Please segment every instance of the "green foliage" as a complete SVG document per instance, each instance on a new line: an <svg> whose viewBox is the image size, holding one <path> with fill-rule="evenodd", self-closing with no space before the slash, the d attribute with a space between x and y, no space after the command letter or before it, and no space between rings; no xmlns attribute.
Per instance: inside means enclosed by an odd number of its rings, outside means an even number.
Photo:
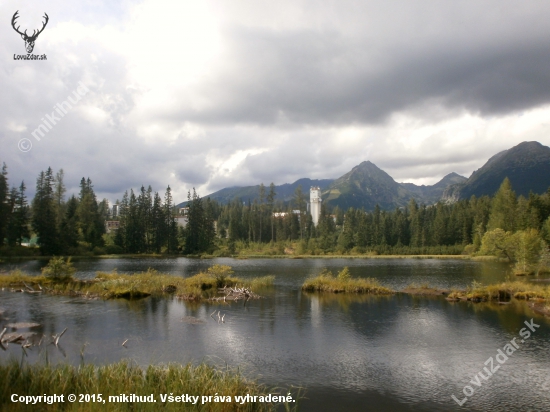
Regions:
<svg viewBox="0 0 550 412"><path fill-rule="evenodd" d="M217 264L207 269L207 273L216 280L217 287L223 287L226 283L228 279L234 272L230 266Z"/></svg>
<svg viewBox="0 0 550 412"><path fill-rule="evenodd" d="M351 274L349 271L348 267L345 267L338 273L337 278L342 281L346 281L350 279L351 278Z"/></svg>
<svg viewBox="0 0 550 412"><path fill-rule="evenodd" d="M29 223L29 209L25 194L26 187L23 181L21 184L17 190L14 186L10 193L9 211L10 213L7 231L7 237L8 245L13 246L21 245L23 238L30 238Z"/></svg>
<svg viewBox="0 0 550 412"><path fill-rule="evenodd" d="M541 234L543 238L546 242L548 244L550 244L550 217L548 217L544 222L544 223L542 227Z"/></svg>
<svg viewBox="0 0 550 412"><path fill-rule="evenodd" d="M390 294L394 294L394 291L379 284L378 280L371 278L352 278L345 275L346 268L344 268L335 279L331 272L325 269L321 274L316 277L307 279L302 286L302 290L312 292L316 291L321 292L344 293ZM341 273L344 273L343 279L339 277Z"/></svg>
<svg viewBox="0 0 550 412"><path fill-rule="evenodd" d="M513 251L515 263L514 268L514 272L517 274L529 274L535 271L537 262L538 262L543 244L542 240L537 230L533 229L528 229L524 231L519 231L514 234L510 240L511 247Z"/></svg>
<svg viewBox="0 0 550 412"><path fill-rule="evenodd" d="M43 255L54 255L59 253L61 248L59 232L57 224L57 213L55 209L53 186L54 182L53 171L49 167L46 172L41 172L37 180L36 191L35 197L32 204L33 216L32 223L33 229L38 236L38 244Z"/></svg>
<svg viewBox="0 0 550 412"><path fill-rule="evenodd" d="M50 260L46 266L42 268L42 275L55 281L66 281L71 280L73 275L76 271L76 268L72 265L70 256L66 261L61 257L55 257Z"/></svg>
<svg viewBox="0 0 550 412"><path fill-rule="evenodd" d="M479 253L481 255L489 255L503 258L507 258L511 261L514 260L511 241L512 233L503 231L505 230L499 228L486 232L483 237L481 247Z"/></svg>
<svg viewBox="0 0 550 412"><path fill-rule="evenodd" d="M184 230L184 252L188 254L197 254L211 252L214 246L215 231L214 230L214 222L212 209L212 205L209 199L204 203L193 188L193 194L188 193L188 223Z"/></svg>
<svg viewBox="0 0 550 412"><path fill-rule="evenodd" d="M125 274L98 272L93 280L81 280L70 277L52 277L49 272L62 273L68 273L64 268L64 261L60 258L56 258L48 265L51 269L44 268L42 276L30 276L16 270L0 277L0 286L8 286L19 285L24 288L24 283L45 286L48 293L63 295L79 295L99 297L107 299L114 298L134 298L148 296L162 296L169 293L185 300L199 301L218 295L218 287L242 285L252 288L268 287L273 285L274 276L266 276L258 278L244 279L232 277L233 272L229 266L216 265L208 270L187 278L160 273L154 269L129 275Z"/></svg>
<svg viewBox="0 0 550 412"><path fill-rule="evenodd" d="M117 396L121 394L136 394L141 396L153 394L158 403L139 403L135 410L144 411L158 411L159 394L178 394L187 393L196 395L207 394L229 396L233 399L244 394L265 395L279 392L243 378L239 371L228 368L218 369L205 363L196 365L186 364L150 365L144 368L127 361L98 366L91 364L83 364L76 366L65 364L52 365L48 363L28 365L12 361L0 364L0 373L3 378L0 382L0 409L12 411L25 411L33 409L23 403L13 403L10 398L10 394L53 393L100 394L106 402L72 403L64 403L62 411L111 411L134 410L134 407L121 408L121 404L108 402L109 396ZM167 402L162 405L162 411L202 410L215 411L274 411L278 408L272 404L259 402L242 404L234 402L208 403L208 408L188 407L178 402ZM45 411L59 411L59 405L42 403L39 409Z"/></svg>
<svg viewBox="0 0 550 412"><path fill-rule="evenodd" d="M505 231L513 231L515 230L517 199L516 195L511 186L510 180L506 178L501 185L492 202L491 213L487 229L492 230L499 228Z"/></svg>
<svg viewBox="0 0 550 412"><path fill-rule="evenodd" d="M105 233L104 220L99 212L99 208L98 204L91 180L83 177L80 184L80 191L76 213L78 220L78 228L83 237L83 240L89 243L94 247L99 246L103 246L103 242L102 235Z"/></svg>
<svg viewBox="0 0 550 412"><path fill-rule="evenodd" d="M513 297L517 299L527 299L531 298L550 299L550 285L540 285L526 282L514 281L503 282L498 284L486 285L474 281L471 286L465 291L455 291L448 296L451 298L464 299L480 301L499 301L508 300Z"/></svg>
<svg viewBox="0 0 550 412"><path fill-rule="evenodd" d="M3 244L9 222L9 206L8 202L9 196L9 186L7 176L7 167L4 162L0 176L0 245Z"/></svg>

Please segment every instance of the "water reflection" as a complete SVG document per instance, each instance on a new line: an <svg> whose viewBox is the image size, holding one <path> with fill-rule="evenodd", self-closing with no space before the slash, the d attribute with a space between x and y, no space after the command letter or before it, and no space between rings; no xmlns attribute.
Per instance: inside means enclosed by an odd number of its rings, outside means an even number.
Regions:
<svg viewBox="0 0 550 412"><path fill-rule="evenodd" d="M239 367L246 375L271 385L286 387L291 385L307 387L303 410L365 410L365 404L374 410L408 411L461 410L451 398L452 394L460 395L463 389L483 366L486 360L517 335L525 320L533 318L541 327L466 403L467 410L523 410L544 411L550 409L549 385L550 359L547 352L550 341L550 322L518 304L503 305L448 302L440 297L423 298L399 294L383 297L359 295L302 293L299 288L304 278L323 265L341 267L343 262L319 261L306 263L282 262L283 269L270 260L266 266L249 261L235 269L240 276L271 274L278 276L276 287L260 292L266 298L246 303L188 303L173 299L146 298L141 300L89 301L73 298L0 292L0 329L10 322L35 322L42 325L32 331L50 337L68 328L59 345L44 345L27 349L27 362L57 361L106 363L129 357L142 365L164 362L198 362L202 360ZM351 267L353 275L377 276L395 284L410 283L405 276L430 277L443 284L491 276L493 266L479 265L474 262L412 262L409 268L402 262L394 262L391 270L367 265ZM23 354L21 346L10 344L5 352L0 352L0 361ZM215 310L226 316L223 323L210 316Z"/></svg>

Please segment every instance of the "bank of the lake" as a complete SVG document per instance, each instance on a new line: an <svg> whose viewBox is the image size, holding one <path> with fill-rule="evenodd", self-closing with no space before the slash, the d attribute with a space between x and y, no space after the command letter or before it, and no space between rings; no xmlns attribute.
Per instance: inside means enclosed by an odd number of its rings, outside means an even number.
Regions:
<svg viewBox="0 0 550 412"><path fill-rule="evenodd" d="M43 411L116 411L125 410L158 411L160 407L164 411L204 411L267 412L279 410L281 405L287 411L295 411L300 392L281 394L279 389L271 389L245 378L238 370L216 368L204 363L198 365L186 364L150 365L145 369L127 360L105 365L82 364L75 366L67 364L22 364L14 360L7 363L0 363L0 375L3 379L0 384L0 409L4 411L25 411L31 409ZM255 401L243 401L247 394L256 396ZM76 396L74 401L67 398L72 394ZM47 395L48 398L39 400L38 396ZM275 396L278 401L271 401Z"/></svg>
<svg viewBox="0 0 550 412"><path fill-rule="evenodd" d="M218 256L210 254L191 255L173 254L120 254L98 255L66 255L74 260L93 259L144 259L148 258L153 259L187 258L200 259L213 259L223 257L235 259L432 259L473 260L508 261L505 259L492 256L479 256L464 254L451 255L443 254L422 254L400 255L366 254L320 254L316 255L306 254L245 254L231 254L227 256ZM29 255L27 256L0 256L0 262L39 260L47 261L56 256L42 255Z"/></svg>

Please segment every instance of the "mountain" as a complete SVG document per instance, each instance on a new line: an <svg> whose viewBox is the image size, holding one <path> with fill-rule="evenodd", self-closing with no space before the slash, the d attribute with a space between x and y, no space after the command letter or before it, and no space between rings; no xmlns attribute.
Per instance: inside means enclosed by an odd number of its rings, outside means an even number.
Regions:
<svg viewBox="0 0 550 412"><path fill-rule="evenodd" d="M296 188L301 185L306 199L309 200L309 188L316 185L321 189L323 201L332 207L337 206L344 210L350 207L373 210L377 203L384 211L406 206L412 196L419 203L432 204L437 202L449 185L465 181L467 179L455 173L449 174L433 186L418 186L411 183L398 183L390 176L370 161L364 161L349 172L337 179L316 179L302 178L293 183L275 186L276 197L275 201L287 203L293 200ZM217 201L222 204L226 204L236 200L243 202L258 200L259 196L259 185L252 186L225 188L204 197ZM188 202L181 202L177 207L184 207ZM270 187L266 186L266 196Z"/></svg>
<svg viewBox="0 0 550 412"><path fill-rule="evenodd" d="M322 192L322 200L331 206L337 206L345 210L350 207L372 210L377 204L383 209L392 209L396 206L405 206L408 202L410 198L410 193L385 172L369 161L364 161L349 172L332 182L326 190Z"/></svg>
<svg viewBox="0 0 550 412"><path fill-rule="evenodd" d="M492 196L498 189L505 177L509 178L516 193L527 196L529 192L544 193L550 186L550 148L535 142L524 142L514 147L498 153L489 159L485 165L473 173L468 179L455 173L450 173L437 183L430 186L420 186L410 183L398 183L393 178L370 161L365 161L355 167L350 171L337 179L326 179L318 180L303 178L293 183L276 186L276 201L289 202L294 198L294 191L300 184L307 200L310 186L320 186L323 202L330 206L337 206L345 210L350 207L373 210L377 204L383 209L388 210L406 206L412 197L417 203L434 204L441 200L449 202L471 197L487 195ZM246 202L258 199L259 193L259 185L254 186L225 188L206 196L223 204L236 200ZM266 195L270 189L266 185ZM178 206L184 206L185 201Z"/></svg>
<svg viewBox="0 0 550 412"><path fill-rule="evenodd" d="M414 195L415 199L422 199L425 204L431 204L435 203L441 199L446 189L450 186L460 184L466 182L467 178L466 178L453 172L444 177L444 178L434 185L430 186L426 186L424 185L418 186L411 183L400 183L400 185L407 189L410 193Z"/></svg>
<svg viewBox="0 0 550 412"><path fill-rule="evenodd" d="M453 201L468 198L474 195L478 197L485 195L492 196L498 189L504 179L508 177L516 194L527 196L530 191L540 194L545 192L550 186L550 148L539 143L540 142L523 142L512 148L498 153L489 159L486 164L474 172L467 181L453 185L445 190L442 199L446 201Z"/></svg>
<svg viewBox="0 0 550 412"><path fill-rule="evenodd" d="M307 199L309 200L309 190L311 186L318 186L322 190L327 188L334 179L316 179L302 178L290 184L288 183L274 186L276 194L275 201L288 202L293 199L296 188L300 185ZM238 200L244 202L259 200L259 185L253 186L237 187L225 188L204 197L209 198L223 204L227 204L234 200ZM186 206L187 202L183 202L177 206L180 207ZM266 187L266 197L269 192L269 184Z"/></svg>
<svg viewBox="0 0 550 412"><path fill-rule="evenodd" d="M390 176L370 161L364 161L349 172L332 182L328 188L322 192L322 198L329 206L337 206L345 210L350 207L359 208L365 208L365 210L373 210L377 204L384 210L388 210L406 206L412 197L419 203L432 204L437 202L441 197L444 191L449 185L462 182L467 179L455 173L449 174L433 186L420 186L410 183L398 183Z"/></svg>

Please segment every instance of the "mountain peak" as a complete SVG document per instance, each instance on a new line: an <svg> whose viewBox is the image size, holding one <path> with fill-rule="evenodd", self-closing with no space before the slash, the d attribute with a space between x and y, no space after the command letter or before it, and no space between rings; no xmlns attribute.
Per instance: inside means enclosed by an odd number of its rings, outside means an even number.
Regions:
<svg viewBox="0 0 550 412"><path fill-rule="evenodd" d="M550 185L550 148L535 141L525 141L507 150L502 151L493 156L479 169L474 172L462 187L454 188L454 198L468 198L472 196L493 195L498 189L503 180L508 176L515 192L519 195L527 196L531 190L538 194L545 192Z"/></svg>

